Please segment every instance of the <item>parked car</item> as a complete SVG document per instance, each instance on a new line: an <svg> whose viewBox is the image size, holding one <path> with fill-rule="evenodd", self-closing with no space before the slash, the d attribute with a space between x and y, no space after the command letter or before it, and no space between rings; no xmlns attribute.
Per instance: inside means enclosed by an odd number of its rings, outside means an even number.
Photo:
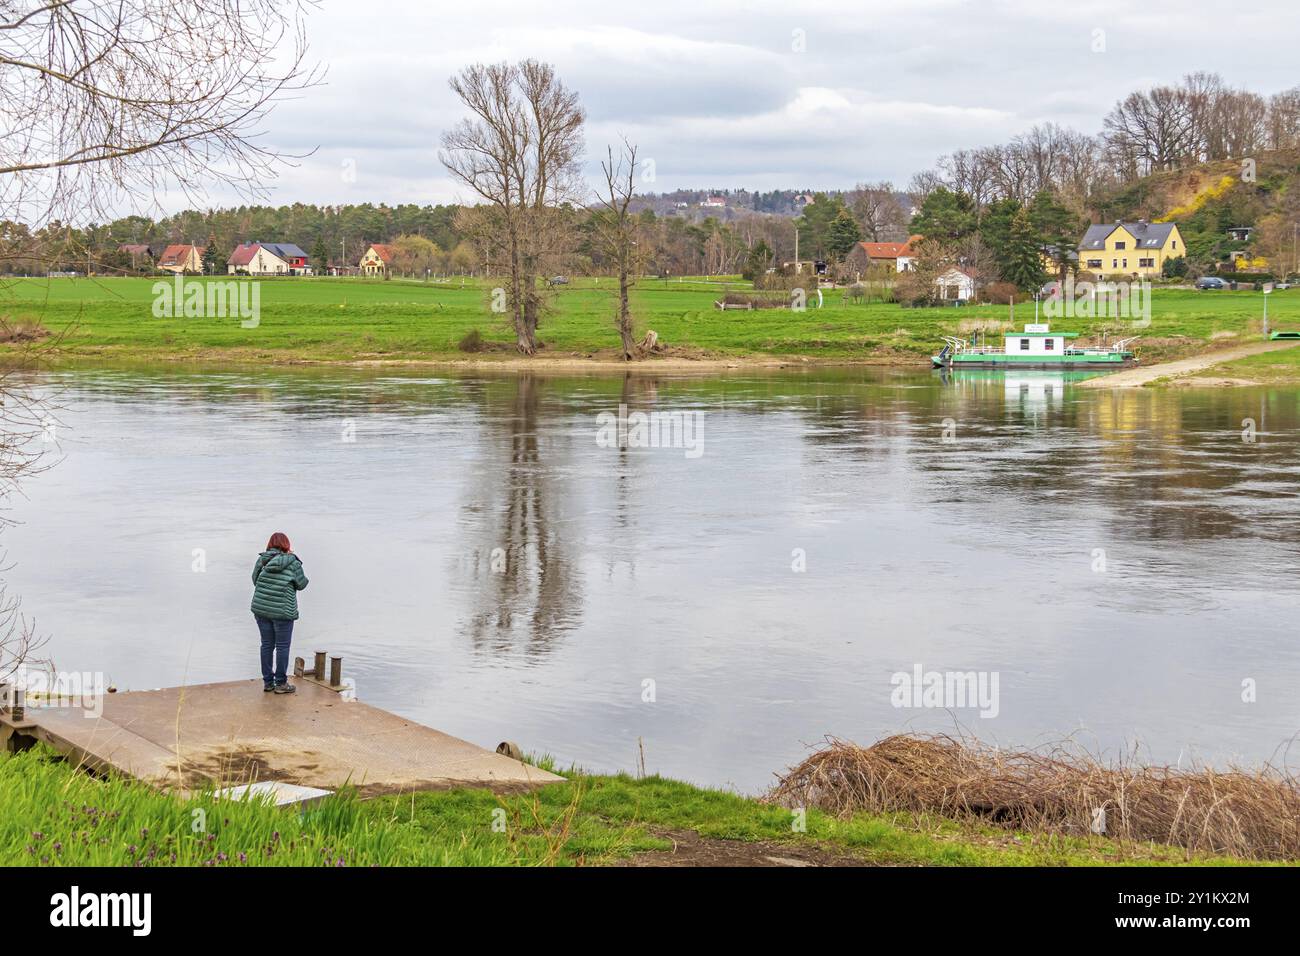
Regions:
<svg viewBox="0 0 1300 956"><path fill-rule="evenodd" d="M553 286L569 284L570 279L566 276L560 275L552 277L549 281L549 284Z"/></svg>
<svg viewBox="0 0 1300 956"><path fill-rule="evenodd" d="M1199 290L1222 290L1228 288L1228 283L1224 280L1220 278L1212 276L1206 276L1197 280L1194 287Z"/></svg>

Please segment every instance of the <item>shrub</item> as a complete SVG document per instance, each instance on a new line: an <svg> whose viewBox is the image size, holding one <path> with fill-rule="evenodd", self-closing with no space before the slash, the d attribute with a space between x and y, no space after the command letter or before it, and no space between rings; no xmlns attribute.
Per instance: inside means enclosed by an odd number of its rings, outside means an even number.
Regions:
<svg viewBox="0 0 1300 956"><path fill-rule="evenodd" d="M470 353L478 353L483 351L485 346L481 332L476 328L467 332L460 340L458 344L458 349L463 352Z"/></svg>
<svg viewBox="0 0 1300 956"><path fill-rule="evenodd" d="M1024 301L1026 297L1015 284L1008 282L996 282L989 285L985 290L984 297L987 302L997 305L1007 305L1014 301Z"/></svg>

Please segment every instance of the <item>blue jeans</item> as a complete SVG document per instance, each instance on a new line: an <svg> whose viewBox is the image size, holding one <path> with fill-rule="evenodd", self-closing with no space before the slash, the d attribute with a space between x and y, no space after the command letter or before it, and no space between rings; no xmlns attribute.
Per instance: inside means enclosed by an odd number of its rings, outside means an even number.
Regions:
<svg viewBox="0 0 1300 956"><path fill-rule="evenodd" d="M287 681L287 672L289 661L290 646L294 624L294 620L274 620L254 615L261 634L261 661L262 677L265 684L284 685ZM275 661L274 671L272 667L273 652Z"/></svg>

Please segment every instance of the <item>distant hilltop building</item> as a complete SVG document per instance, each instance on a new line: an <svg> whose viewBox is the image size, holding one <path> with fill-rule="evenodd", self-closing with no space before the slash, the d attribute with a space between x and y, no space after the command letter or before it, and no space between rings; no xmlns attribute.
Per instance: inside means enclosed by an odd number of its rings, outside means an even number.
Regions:
<svg viewBox="0 0 1300 956"><path fill-rule="evenodd" d="M725 208L727 204L725 198L716 196L710 196L700 203L700 207L711 208Z"/></svg>

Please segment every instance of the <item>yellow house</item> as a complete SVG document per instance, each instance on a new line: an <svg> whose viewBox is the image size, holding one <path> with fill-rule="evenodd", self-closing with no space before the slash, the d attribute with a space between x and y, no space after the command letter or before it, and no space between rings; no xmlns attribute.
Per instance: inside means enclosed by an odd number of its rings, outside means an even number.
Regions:
<svg viewBox="0 0 1300 956"><path fill-rule="evenodd" d="M376 276L385 274L392 259L391 246L384 244L370 244L360 260L358 268L362 275L372 275Z"/></svg>
<svg viewBox="0 0 1300 956"><path fill-rule="evenodd" d="M1185 256L1186 249L1177 225L1171 222L1157 223L1138 220L1091 225L1079 245L1078 253L1080 270L1098 275L1113 276L1160 277L1165 261Z"/></svg>

